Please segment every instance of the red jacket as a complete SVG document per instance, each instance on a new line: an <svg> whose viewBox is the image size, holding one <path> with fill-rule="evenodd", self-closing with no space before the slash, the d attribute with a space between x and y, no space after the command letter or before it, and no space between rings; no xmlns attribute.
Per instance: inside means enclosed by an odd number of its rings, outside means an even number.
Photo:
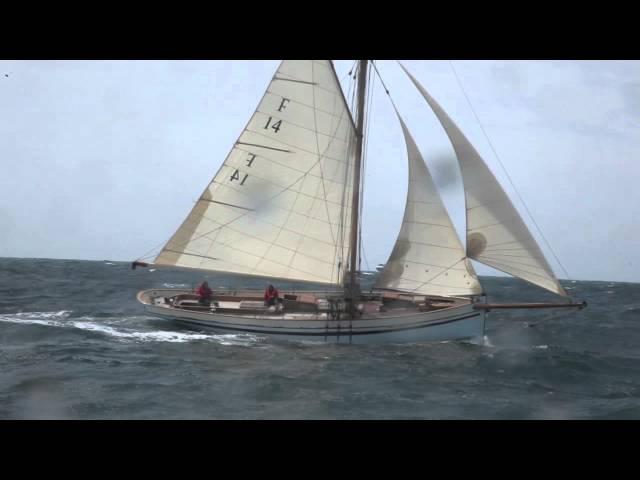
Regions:
<svg viewBox="0 0 640 480"><path fill-rule="evenodd" d="M274 288L271 292L267 289L265 292L264 296L264 300L267 301L273 298L277 298L279 297L279 293L277 289L274 286Z"/></svg>
<svg viewBox="0 0 640 480"><path fill-rule="evenodd" d="M206 286L202 285L197 289L197 294L202 298L206 298L211 297L213 293L211 289L208 287L204 287Z"/></svg>

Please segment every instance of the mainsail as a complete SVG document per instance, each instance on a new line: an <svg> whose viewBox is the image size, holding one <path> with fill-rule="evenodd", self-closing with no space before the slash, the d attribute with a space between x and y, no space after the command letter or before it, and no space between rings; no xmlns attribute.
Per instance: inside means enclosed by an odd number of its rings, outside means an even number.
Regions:
<svg viewBox="0 0 640 480"><path fill-rule="evenodd" d="M537 243L503 189L478 153L458 127L416 79L402 66L404 70L421 93L436 115L451 141L460 165L465 190L467 225L467 254L470 258L563 296L567 295L555 276Z"/></svg>
<svg viewBox="0 0 640 480"><path fill-rule="evenodd" d="M281 63L257 109L218 172L203 193L186 219L156 258L155 264L185 267L331 284L341 284L348 259L355 127L331 61L288 60Z"/></svg>
<svg viewBox="0 0 640 480"><path fill-rule="evenodd" d="M394 289L430 295L468 295L479 294L483 291L471 264L466 258L466 254L431 176L413 138L398 112L396 112L402 127L407 149L409 178L406 206L401 229L392 253L377 281L376 287Z"/></svg>

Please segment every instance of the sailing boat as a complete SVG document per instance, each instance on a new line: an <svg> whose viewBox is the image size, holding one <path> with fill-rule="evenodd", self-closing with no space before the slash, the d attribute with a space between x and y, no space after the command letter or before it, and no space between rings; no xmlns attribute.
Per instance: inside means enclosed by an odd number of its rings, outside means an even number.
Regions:
<svg viewBox="0 0 640 480"><path fill-rule="evenodd" d="M396 110L406 145L409 167L408 193L402 225L392 252L371 290L361 291L358 274L361 188L369 60L357 61L356 115L354 120L331 60L285 60L280 64L256 110L215 176L206 188L185 220L151 263L157 265L266 278L270 284L284 279L324 286L320 289L282 292L280 304L266 307L261 290L214 292L211 303L202 305L192 290L152 289L139 292L137 298L153 315L224 332L245 332L289 338L358 343L483 339L487 311L496 308L584 307L585 303L571 303L532 235L486 164L451 118L405 68L406 72L437 117L453 145L462 174L466 203L466 247L461 243L424 160L406 124ZM488 265L564 297L564 303L508 304L486 304L486 295L469 259ZM137 260L131 267L150 265Z"/></svg>

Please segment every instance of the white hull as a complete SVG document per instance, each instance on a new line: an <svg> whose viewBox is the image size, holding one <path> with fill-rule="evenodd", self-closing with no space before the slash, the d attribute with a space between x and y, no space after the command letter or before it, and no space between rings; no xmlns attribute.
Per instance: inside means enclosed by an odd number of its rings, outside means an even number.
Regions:
<svg viewBox="0 0 640 480"><path fill-rule="evenodd" d="M209 312L188 311L166 305L153 305L149 298L166 295L167 291L157 290L140 292L138 298L148 312L156 316L177 321L187 325L207 328L222 333L248 333L290 340L305 340L360 344L420 342L429 341L462 340L483 341L485 325L485 311L474 310L471 302L435 311L421 312L390 312L384 315L365 315L355 319L345 318L338 320L328 318L324 315L311 316L307 315L304 319L296 319L294 315L238 315Z"/></svg>

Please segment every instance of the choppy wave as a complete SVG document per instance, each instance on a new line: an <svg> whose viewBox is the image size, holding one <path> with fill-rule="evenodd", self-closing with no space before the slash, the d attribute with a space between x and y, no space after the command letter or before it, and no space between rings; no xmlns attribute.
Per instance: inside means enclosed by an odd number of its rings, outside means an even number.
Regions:
<svg viewBox="0 0 640 480"><path fill-rule="evenodd" d="M12 323L31 324L50 326L66 326L66 323L59 321L69 317L70 311L59 311L57 312L25 312L21 313L0 315L0 321Z"/></svg>
<svg viewBox="0 0 640 480"><path fill-rule="evenodd" d="M623 314L640 314L640 306L632 306L634 307L630 307L626 308Z"/></svg>
<svg viewBox="0 0 640 480"><path fill-rule="evenodd" d="M249 345L259 341L259 337L247 334L210 334L180 331L158 330L138 330L131 328L116 327L112 325L143 319L148 320L156 320L149 317L138 317L102 319L98 322L92 317L80 317L76 319L69 319L71 311L61 311L57 312L28 312L0 315L0 322L23 324L34 324L52 327L73 328L102 334L120 339L127 339L145 342L173 342L180 343L201 340L214 341L222 345Z"/></svg>
<svg viewBox="0 0 640 480"><path fill-rule="evenodd" d="M104 262L18 259L0 259L0 418L208 418L305 419L328 418L369 419L482 418L505 419L559 418L640 418L640 352L640 285L631 283L563 281L576 299L589 301L586 309L491 311L482 345L455 342L366 345L328 344L322 341L280 342L247 334L220 334L149 316L135 299L138 290L174 288L190 289L203 279L201 273L160 268L152 276L116 261L117 268L105 268ZM483 277L482 282L493 302L557 300L550 295L514 279ZM207 279L212 286L263 288L263 280L210 274ZM300 287L280 282L279 290ZM375 277L366 275L361 280L373 284Z"/></svg>

